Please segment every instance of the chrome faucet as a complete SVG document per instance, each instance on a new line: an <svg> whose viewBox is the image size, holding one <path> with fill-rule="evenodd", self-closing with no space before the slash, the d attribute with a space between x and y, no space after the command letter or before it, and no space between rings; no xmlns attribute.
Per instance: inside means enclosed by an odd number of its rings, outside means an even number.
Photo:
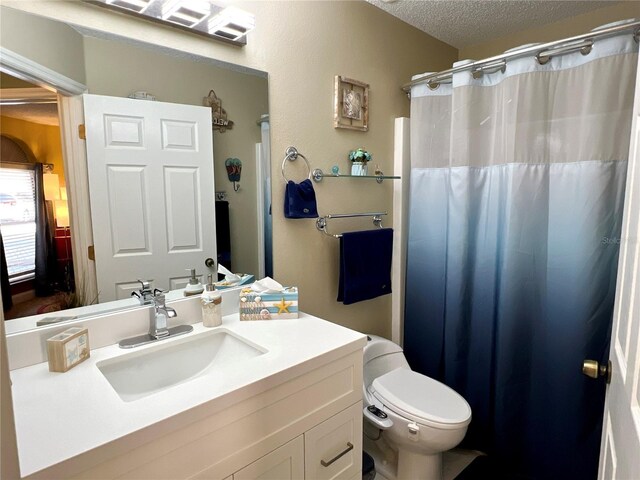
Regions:
<svg viewBox="0 0 640 480"><path fill-rule="evenodd" d="M167 319L177 317L176 309L166 306L165 292L158 289L150 290L148 282L141 282L142 288L136 295L140 300L142 305L151 305L154 307L149 310L149 331L147 334L125 339L119 342L120 348L132 348L187 333L191 332L194 328L190 325L180 325L173 327L167 327Z"/></svg>
<svg viewBox="0 0 640 480"><path fill-rule="evenodd" d="M167 319L176 317L177 315L176 310L165 305L165 296L164 292L156 288L153 292L153 299L154 311L150 318L150 328L149 335L154 338L158 339L169 335L169 330L167 327Z"/></svg>

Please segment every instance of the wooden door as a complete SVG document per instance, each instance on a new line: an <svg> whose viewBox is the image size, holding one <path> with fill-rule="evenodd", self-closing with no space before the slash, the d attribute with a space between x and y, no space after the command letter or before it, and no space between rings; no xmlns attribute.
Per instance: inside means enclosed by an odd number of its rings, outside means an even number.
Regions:
<svg viewBox="0 0 640 480"><path fill-rule="evenodd" d="M625 198L623 223L620 244L620 251L610 355L612 374L606 397L599 469L599 479L606 480L614 479L621 480L640 478L640 67L636 82L634 113Z"/></svg>
<svg viewBox="0 0 640 480"><path fill-rule="evenodd" d="M214 273L215 268L205 267L205 258L216 259L214 181L211 109L203 107L84 94L84 101L89 181L97 279L100 302L126 298L139 286L137 279L150 280L154 288L171 289L183 287L188 277L187 268L196 268L199 274Z"/></svg>

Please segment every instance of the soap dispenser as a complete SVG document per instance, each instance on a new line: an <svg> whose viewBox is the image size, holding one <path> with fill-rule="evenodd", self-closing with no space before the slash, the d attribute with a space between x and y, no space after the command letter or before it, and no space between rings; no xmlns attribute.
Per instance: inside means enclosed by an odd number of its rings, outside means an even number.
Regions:
<svg viewBox="0 0 640 480"><path fill-rule="evenodd" d="M202 294L201 300L202 310L202 319L204 327L214 327L222 325L222 298L220 292L215 290L215 287L213 283L213 275L209 274L208 277L208 282L206 285L205 290Z"/></svg>
<svg viewBox="0 0 640 480"><path fill-rule="evenodd" d="M204 289L202 285L196 276L196 269L192 268L186 270L190 272L190 277L189 282L186 286L184 292L184 296L189 296L198 295L203 293Z"/></svg>

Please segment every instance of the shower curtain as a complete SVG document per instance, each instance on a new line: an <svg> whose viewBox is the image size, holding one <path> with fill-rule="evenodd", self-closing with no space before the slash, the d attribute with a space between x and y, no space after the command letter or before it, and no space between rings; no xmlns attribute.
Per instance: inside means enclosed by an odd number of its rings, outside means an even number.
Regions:
<svg viewBox="0 0 640 480"><path fill-rule="evenodd" d="M567 479L596 479L605 389L605 383L581 375L582 360L590 358L606 362L608 355L638 47L630 34L597 40L590 54L572 53L552 58L546 65L539 65L532 56L509 61L505 70L474 79L468 70L454 75L452 83L432 89L423 83L411 89L411 174L404 347L411 367L452 387L467 399L474 415L463 445L485 451L504 469L506 478Z"/></svg>

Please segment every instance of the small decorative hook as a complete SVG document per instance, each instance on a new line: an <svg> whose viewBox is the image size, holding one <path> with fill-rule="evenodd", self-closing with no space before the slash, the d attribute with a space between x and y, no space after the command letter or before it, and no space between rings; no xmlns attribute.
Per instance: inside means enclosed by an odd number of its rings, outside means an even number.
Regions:
<svg viewBox="0 0 640 480"><path fill-rule="evenodd" d="M225 165L227 172L229 181L233 182L233 188L236 193L240 188L240 180L242 167L242 163L239 159L235 158L229 158L225 161Z"/></svg>

